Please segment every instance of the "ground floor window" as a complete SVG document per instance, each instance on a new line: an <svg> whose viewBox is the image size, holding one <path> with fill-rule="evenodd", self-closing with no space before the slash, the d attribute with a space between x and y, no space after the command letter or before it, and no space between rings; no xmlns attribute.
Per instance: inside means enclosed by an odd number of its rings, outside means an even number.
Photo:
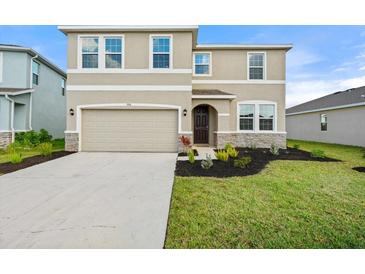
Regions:
<svg viewBox="0 0 365 274"><path fill-rule="evenodd" d="M240 131L274 131L276 122L276 103L271 103L243 102L238 105L238 127Z"/></svg>
<svg viewBox="0 0 365 274"><path fill-rule="evenodd" d="M322 114L320 115L321 131L327 131L327 114Z"/></svg>

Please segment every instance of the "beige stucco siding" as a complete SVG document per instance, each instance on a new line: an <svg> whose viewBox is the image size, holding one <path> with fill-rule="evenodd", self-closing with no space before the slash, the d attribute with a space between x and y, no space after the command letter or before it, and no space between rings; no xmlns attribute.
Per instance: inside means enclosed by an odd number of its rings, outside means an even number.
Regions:
<svg viewBox="0 0 365 274"><path fill-rule="evenodd" d="M196 76L192 78L195 80L247 80L247 52L255 52L255 50L198 50L200 51L194 50L194 52L199 52L199 51L212 53L212 76ZM267 80L285 80L285 58L286 50L256 50L258 52L266 52L266 56L267 64L266 63Z"/></svg>
<svg viewBox="0 0 365 274"><path fill-rule="evenodd" d="M212 100L212 106L217 106L218 113L230 113L230 116L219 117L218 128L219 131L228 130L233 131L237 131L237 102L244 101L269 101L277 103L277 132L285 132L285 84L276 85L269 84L267 85L261 84L257 85L253 84L218 84L220 85L206 84L194 84L192 89L218 89L236 95L236 99L231 101L227 100ZM223 126L224 122L226 119L227 123Z"/></svg>
<svg viewBox="0 0 365 274"><path fill-rule="evenodd" d="M67 109L74 109L76 115L72 116L67 112L67 130L72 131L76 130L76 126L77 116L76 112L77 106L84 105L107 104L139 103L142 104L160 104L181 106L182 111L185 107L188 111L186 116L181 115L181 131L191 131L191 92L187 91L158 91L160 92L152 91L74 91L72 92L68 92L67 99Z"/></svg>
<svg viewBox="0 0 365 274"><path fill-rule="evenodd" d="M360 106L358 107L348 108L303 114L287 116L286 118L288 138L292 139L307 140L322 142L343 144L361 146L365 147L365 106ZM321 131L320 120L320 114L327 114L328 124L327 131Z"/></svg>
<svg viewBox="0 0 365 274"><path fill-rule="evenodd" d="M171 73L167 74L159 73L137 73L139 74L133 73L84 73L80 74L70 73L68 75L68 85L176 85L191 86L191 74L177 74Z"/></svg>
<svg viewBox="0 0 365 274"><path fill-rule="evenodd" d="M124 35L125 50L124 54L125 62L125 69L149 69L150 43L150 34L172 34L173 48L173 69L191 69L192 59L192 32L160 32L156 33L152 32L142 32L134 33L124 32L118 33L114 32L113 35L120 34ZM77 69L78 52L78 34L74 33L70 33L68 36L68 69ZM91 32L90 36L95 35L108 35L108 33L98 33L92 34Z"/></svg>

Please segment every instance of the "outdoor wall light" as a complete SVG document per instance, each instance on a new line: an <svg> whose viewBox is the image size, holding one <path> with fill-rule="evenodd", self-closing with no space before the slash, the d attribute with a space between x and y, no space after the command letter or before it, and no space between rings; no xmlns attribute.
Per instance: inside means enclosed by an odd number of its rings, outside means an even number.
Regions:
<svg viewBox="0 0 365 274"><path fill-rule="evenodd" d="M187 111L186 107L183 111L183 115L186 116L187 115Z"/></svg>
<svg viewBox="0 0 365 274"><path fill-rule="evenodd" d="M69 113L72 117L74 114L74 109L71 108L69 111Z"/></svg>

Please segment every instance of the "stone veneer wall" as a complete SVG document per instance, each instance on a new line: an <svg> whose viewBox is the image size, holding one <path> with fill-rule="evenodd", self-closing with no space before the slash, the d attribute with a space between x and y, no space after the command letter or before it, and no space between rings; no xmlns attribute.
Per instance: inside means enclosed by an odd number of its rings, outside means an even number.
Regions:
<svg viewBox="0 0 365 274"><path fill-rule="evenodd" d="M178 152L182 152L184 151L184 147L180 140L181 135L182 136L189 137L192 145L193 143L193 138L192 134L179 134L178 137Z"/></svg>
<svg viewBox="0 0 365 274"><path fill-rule="evenodd" d="M65 150L68 151L78 151L79 141L79 134L77 133L65 133Z"/></svg>
<svg viewBox="0 0 365 274"><path fill-rule="evenodd" d="M11 145L12 139L12 133L10 132L0 132L0 148L6 148L10 143Z"/></svg>
<svg viewBox="0 0 365 274"><path fill-rule="evenodd" d="M225 143L230 143L237 147L249 147L254 145L259 148L269 148L273 144L281 148L286 148L286 133L215 133L215 137L217 148L224 148Z"/></svg>

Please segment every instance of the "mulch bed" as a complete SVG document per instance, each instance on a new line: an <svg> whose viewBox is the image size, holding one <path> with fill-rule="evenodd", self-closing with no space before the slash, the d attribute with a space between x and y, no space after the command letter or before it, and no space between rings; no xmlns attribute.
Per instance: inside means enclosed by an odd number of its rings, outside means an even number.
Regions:
<svg viewBox="0 0 365 274"><path fill-rule="evenodd" d="M15 171L29 167L45 162L59 158L60 158L71 154L75 152L57 151L59 152L54 152L49 156L41 156L39 155L26 158L20 163L18 164L13 164L9 162L0 164L0 174L10 173Z"/></svg>
<svg viewBox="0 0 365 274"><path fill-rule="evenodd" d="M264 149L258 148L254 150L246 148L236 148L239 152L238 159L244 156L251 156L252 160L250 164L245 169L234 167L233 162L234 160L230 158L227 162L217 160L213 160L213 165L210 169L206 170L201 167L201 160L197 161L193 164L191 164L187 161L177 161L176 166L175 175L186 177L193 176L212 177L216 177L220 178L238 176L244 176L253 175L258 173L265 168L265 167L270 161L279 160L297 160L308 161L331 162L340 162L340 160L324 157L326 158L318 158L312 157L310 152L305 151L292 148L280 149L279 155L272 155L268 149Z"/></svg>
<svg viewBox="0 0 365 274"><path fill-rule="evenodd" d="M356 167L352 168L352 169L356 171L365 173L365 167Z"/></svg>
<svg viewBox="0 0 365 274"><path fill-rule="evenodd" d="M185 152L181 152L177 154L179 155L177 156L187 156L187 153ZM198 153L196 149L193 149L195 157L196 156L198 156Z"/></svg>

